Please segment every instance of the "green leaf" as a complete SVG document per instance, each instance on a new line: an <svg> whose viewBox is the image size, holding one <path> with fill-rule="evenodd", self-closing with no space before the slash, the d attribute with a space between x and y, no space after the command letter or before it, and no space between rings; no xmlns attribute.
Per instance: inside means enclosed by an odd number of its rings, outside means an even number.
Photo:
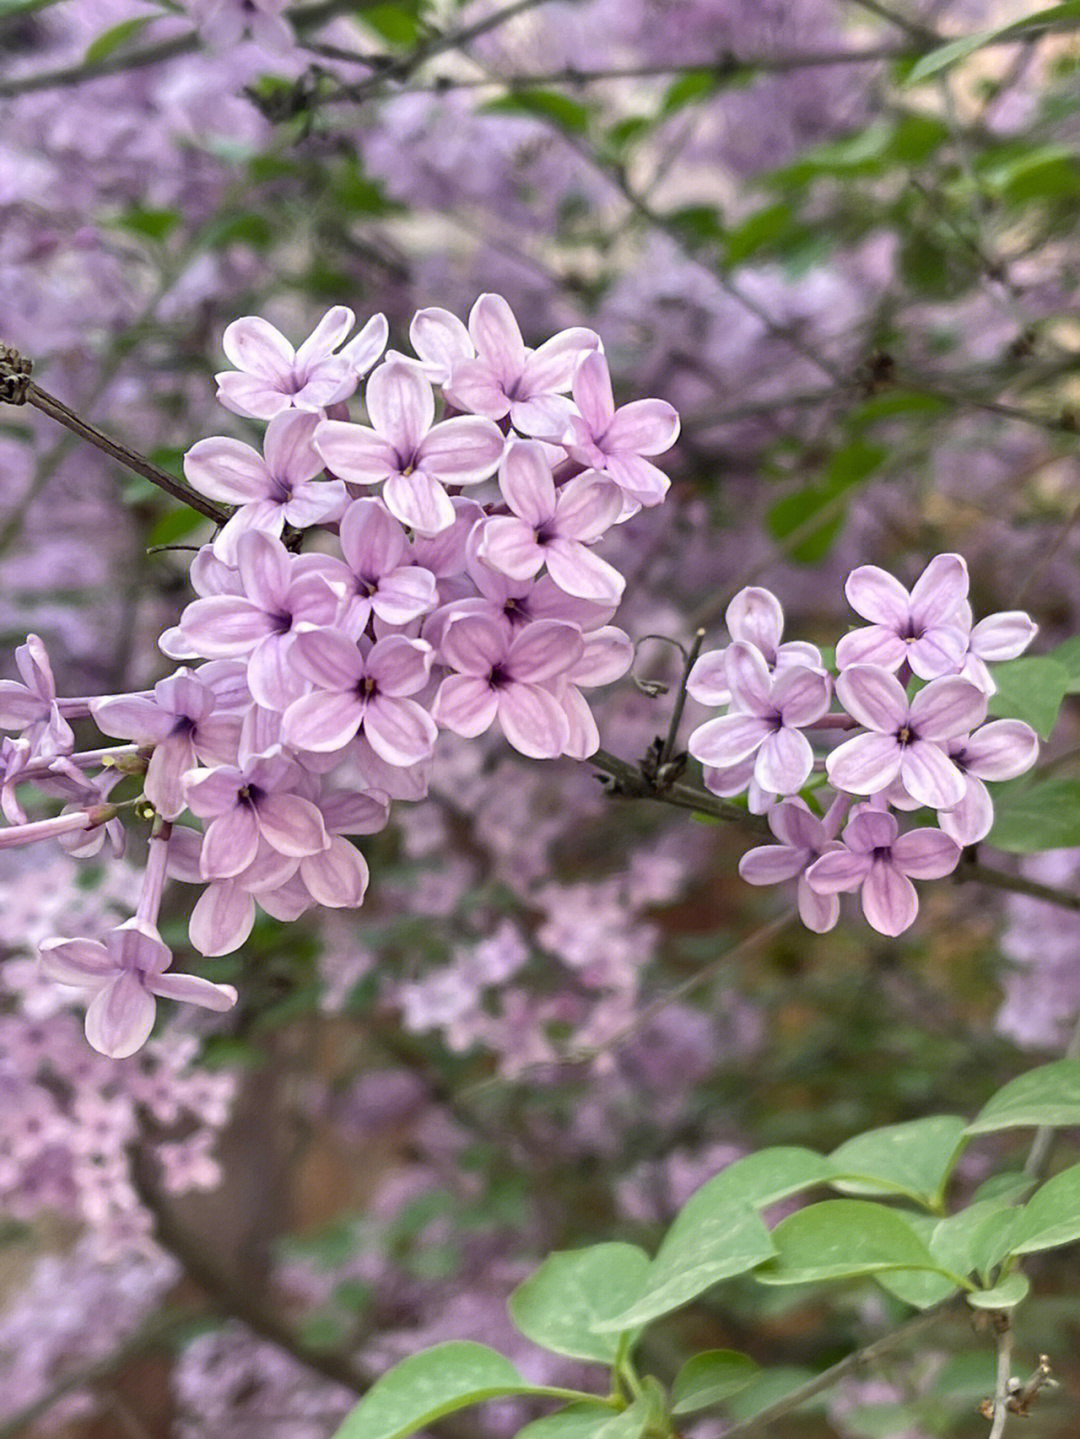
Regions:
<svg viewBox="0 0 1080 1439"><path fill-rule="evenodd" d="M1024 1299L1030 1290L1030 1282L1026 1275L1015 1271L991 1289L973 1292L967 1296L968 1303L973 1307L981 1309L1005 1309L1014 1307Z"/></svg>
<svg viewBox="0 0 1080 1439"><path fill-rule="evenodd" d="M1011 1240L1010 1253L1025 1254L1069 1244L1080 1238L1080 1165L1076 1165L1055 1176L1042 1186L1018 1214Z"/></svg>
<svg viewBox="0 0 1080 1439"><path fill-rule="evenodd" d="M493 1398L518 1395L567 1398L566 1392L527 1384L511 1362L491 1348L469 1341L448 1341L405 1360L382 1376L344 1420L333 1439L403 1439L446 1415Z"/></svg>
<svg viewBox="0 0 1080 1439"><path fill-rule="evenodd" d="M720 80L717 71L713 69L702 68L685 72L673 81L666 92L659 111L661 117L666 117L692 104L711 98L719 88Z"/></svg>
<svg viewBox="0 0 1080 1439"><path fill-rule="evenodd" d="M831 1182L835 1188L853 1195L894 1194L904 1195L933 1209L940 1207L946 1182L963 1147L965 1126L963 1119L956 1116L933 1116L910 1122L888 1126L856 1137L839 1146L829 1158L836 1177Z"/></svg>
<svg viewBox="0 0 1080 1439"><path fill-rule="evenodd" d="M920 1309L928 1308L955 1292L957 1287L955 1281L941 1274L925 1270L912 1269L884 1271L875 1275L875 1282L904 1302ZM928 1214L905 1213L904 1218L928 1247L936 1260L945 1266L946 1260L933 1248L933 1238L941 1223Z"/></svg>
<svg viewBox="0 0 1080 1439"><path fill-rule="evenodd" d="M1013 1233L1020 1211L1005 1200L976 1201L960 1212L941 1221L930 1240L931 1251L938 1260L961 1275L976 1272L985 1277L1011 1253Z"/></svg>
<svg viewBox="0 0 1080 1439"><path fill-rule="evenodd" d="M596 1326L601 1332L626 1330L678 1309L722 1280L749 1271L775 1252L769 1233L755 1210L746 1204L713 1205L691 1209L692 1199L672 1224L646 1274L644 1285L636 1299L619 1315Z"/></svg>
<svg viewBox="0 0 1080 1439"><path fill-rule="evenodd" d="M1020 1076L1006 1085L990 1099L966 1130L970 1136L1017 1127L1060 1126L1080 1125L1080 1060L1062 1059L1042 1066Z"/></svg>
<svg viewBox="0 0 1080 1439"><path fill-rule="evenodd" d="M647 1273L642 1292L616 1322L623 1327L642 1323L678 1308L723 1279L749 1270L773 1253L773 1243L755 1211L777 1201L828 1181L831 1172L827 1161L813 1150L784 1146L757 1151L733 1163L696 1191L676 1217Z"/></svg>
<svg viewBox="0 0 1080 1439"><path fill-rule="evenodd" d="M996 717L1021 719L1030 725L1046 740L1054 728L1062 701L1069 689L1070 675L1065 665L1053 657L1040 656L1020 658L992 666L991 673L999 689L989 700L989 713Z"/></svg>
<svg viewBox="0 0 1080 1439"><path fill-rule="evenodd" d="M156 242L165 241L183 219L179 210L164 208L146 208L135 206L125 211L115 222L119 227L129 232Z"/></svg>
<svg viewBox="0 0 1080 1439"><path fill-rule="evenodd" d="M780 1223L772 1232L778 1255L753 1276L765 1284L795 1284L843 1279L895 1269L942 1270L911 1224L895 1210L868 1201L845 1199L823 1201L796 1212Z"/></svg>
<svg viewBox="0 0 1080 1439"><path fill-rule="evenodd" d="M173 544L189 536L198 529L208 524L206 518L195 511L187 509L168 510L156 521L147 537L147 547L153 547Z"/></svg>
<svg viewBox="0 0 1080 1439"><path fill-rule="evenodd" d="M919 60L911 70L905 83L909 85L919 83L932 77L990 43L1015 37L1020 38L1028 31L1063 21L1080 19L1080 0L1066 1L1012 22L970 34L933 50Z"/></svg>
<svg viewBox="0 0 1080 1439"><path fill-rule="evenodd" d="M987 842L1001 850L1014 853L1037 853L1054 849L1080 847L1080 780L1060 778L1035 779L1025 776L1019 779L989 786L994 806L995 820Z"/></svg>
<svg viewBox="0 0 1080 1439"><path fill-rule="evenodd" d="M759 1375L759 1366L749 1356L732 1350L710 1350L695 1355L683 1365L673 1384L671 1413L677 1415L695 1412L719 1403L748 1386Z"/></svg>
<svg viewBox="0 0 1080 1439"><path fill-rule="evenodd" d="M667 223L689 244L695 246L716 246L724 240L725 232L722 215L716 206L705 204L690 204L668 212L665 217Z"/></svg>
<svg viewBox="0 0 1080 1439"><path fill-rule="evenodd" d="M791 558L801 564L816 564L825 557L838 537L846 518L848 492L869 478L890 453L887 446L856 438L833 454L823 477L783 497L772 505L767 514L766 523L772 537L779 542L798 534L800 539L789 550Z"/></svg>
<svg viewBox="0 0 1080 1439"><path fill-rule="evenodd" d="M415 3L396 4L388 3L365 6L361 13L362 22L390 44L405 47L417 45L426 31L419 14L422 7Z"/></svg>
<svg viewBox="0 0 1080 1439"><path fill-rule="evenodd" d="M553 122L562 129L578 134L584 134L588 130L591 114L588 106L558 91L538 88L516 89L511 93L481 106L481 113L507 114L527 114Z"/></svg>
<svg viewBox="0 0 1080 1439"><path fill-rule="evenodd" d="M104 60L138 37L145 28L157 17L153 15L144 15L121 21L103 32L88 47L83 57L83 65L95 65Z"/></svg>
<svg viewBox="0 0 1080 1439"><path fill-rule="evenodd" d="M1073 636L1058 646L1051 652L1050 657L1065 666L1069 676L1068 694L1080 693L1080 636Z"/></svg>
<svg viewBox="0 0 1080 1439"><path fill-rule="evenodd" d="M649 1406L645 1399L640 1399L620 1414L613 1414L609 1406L598 1403L574 1404L531 1423L517 1433L516 1439L638 1439L648 1422Z"/></svg>
<svg viewBox="0 0 1080 1439"><path fill-rule="evenodd" d="M810 232L807 226L800 220L789 202L779 201L755 212L728 232L726 240L726 255L729 265L738 265L763 251L783 256L788 249L805 244Z"/></svg>
<svg viewBox="0 0 1080 1439"><path fill-rule="evenodd" d="M516 1289L509 1300L510 1315L522 1334L548 1350L575 1358L613 1364L620 1344L618 1332L596 1334L595 1325L621 1313L641 1291L650 1262L646 1253L636 1246L623 1243L607 1243L580 1250L552 1254L539 1269Z"/></svg>

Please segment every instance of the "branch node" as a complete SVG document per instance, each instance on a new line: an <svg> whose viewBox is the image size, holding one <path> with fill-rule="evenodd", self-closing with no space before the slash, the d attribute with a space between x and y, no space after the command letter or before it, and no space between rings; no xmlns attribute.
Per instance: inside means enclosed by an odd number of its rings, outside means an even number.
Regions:
<svg viewBox="0 0 1080 1439"><path fill-rule="evenodd" d="M33 361L25 357L18 351L0 342L0 402L19 406L27 403L28 393L33 367Z"/></svg>

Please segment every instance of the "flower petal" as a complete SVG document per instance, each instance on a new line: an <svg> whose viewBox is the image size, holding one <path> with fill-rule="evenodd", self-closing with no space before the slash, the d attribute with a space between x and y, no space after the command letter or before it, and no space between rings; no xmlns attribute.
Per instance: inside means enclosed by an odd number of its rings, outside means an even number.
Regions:
<svg viewBox="0 0 1080 1439"><path fill-rule="evenodd" d="M877 566L865 565L857 568L850 573L845 584L845 594L853 609L872 624L896 631L906 624L910 613L910 598L907 590L894 576Z"/></svg>
<svg viewBox="0 0 1080 1439"><path fill-rule="evenodd" d="M413 700L377 694L368 704L364 717L364 733L375 752L389 764L401 767L407 767L426 759L432 754L438 735L437 725L427 710Z"/></svg>
<svg viewBox="0 0 1080 1439"><path fill-rule="evenodd" d="M344 838L334 835L328 850L301 860L300 876L315 902L328 908L356 908L362 904L369 881L368 865L359 851Z"/></svg>
<svg viewBox="0 0 1080 1439"><path fill-rule="evenodd" d="M973 730L986 718L987 697L977 686L957 675L932 680L913 699L910 709L910 726L921 740L938 741L949 739Z"/></svg>
<svg viewBox="0 0 1080 1439"><path fill-rule="evenodd" d="M962 761L966 771L982 780L1002 781L1014 778L1030 769L1038 757L1039 743L1036 733L1030 726L1020 720L1004 719L986 724L977 730L963 746Z"/></svg>
<svg viewBox="0 0 1080 1439"><path fill-rule="evenodd" d="M904 689L893 675L880 667L860 665L844 669L837 679L836 694L840 702L850 715L869 730L892 734L896 733L907 719L909 707Z"/></svg>
<svg viewBox="0 0 1080 1439"><path fill-rule="evenodd" d="M963 799L967 787L964 777L939 745L917 739L903 748L899 772L901 781L912 798L931 808L945 810L952 808Z"/></svg>
<svg viewBox="0 0 1080 1439"><path fill-rule="evenodd" d="M895 937L911 926L918 914L918 898L912 882L890 862L879 860L874 862L862 888L861 898L863 911L868 923L880 933Z"/></svg>
<svg viewBox="0 0 1080 1439"><path fill-rule="evenodd" d="M515 683L498 692L498 718L504 734L509 743L521 753L533 758L554 758L562 753L570 738L570 726L566 714L553 695L538 685Z"/></svg>
<svg viewBox="0 0 1080 1439"><path fill-rule="evenodd" d="M826 757L826 771L831 782L836 788L852 794L874 794L886 788L896 777L900 770L902 750L894 736L880 733L868 733L858 735L842 744Z"/></svg>
<svg viewBox="0 0 1080 1439"><path fill-rule="evenodd" d="M204 956L218 956L233 952L243 944L251 933L255 917L255 904L252 896L233 880L210 883L199 898L191 913L188 929L191 944Z"/></svg>
<svg viewBox="0 0 1080 1439"><path fill-rule="evenodd" d="M893 859L901 871L913 879L938 879L952 873L960 859L960 849L954 840L940 830L932 828L922 828L901 834L892 847Z"/></svg>
<svg viewBox="0 0 1080 1439"><path fill-rule="evenodd" d="M949 622L967 598L969 583L967 564L960 555L948 553L936 556L928 565L912 589L910 600L910 617L916 629L923 629Z"/></svg>
<svg viewBox="0 0 1080 1439"><path fill-rule="evenodd" d="M127 1058L143 1046L152 1031L156 1010L155 999L145 988L136 974L127 972L98 991L88 1007L85 1022L86 1037L91 1046L100 1053L115 1059Z"/></svg>

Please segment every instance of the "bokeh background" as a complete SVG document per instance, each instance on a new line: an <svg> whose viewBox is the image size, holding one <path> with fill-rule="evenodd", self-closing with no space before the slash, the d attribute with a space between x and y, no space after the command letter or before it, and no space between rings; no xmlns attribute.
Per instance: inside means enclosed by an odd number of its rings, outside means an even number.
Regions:
<svg viewBox="0 0 1080 1439"><path fill-rule="evenodd" d="M298 343L332 303L387 316L400 349L415 309L438 304L463 316L483 291L506 295L531 343L574 323L601 333L621 400L657 394L683 414L668 503L622 526L605 552L630 579L618 622L640 643L637 679L677 682L678 652L700 623L719 644L726 600L748 582L775 589L794 635L830 644L850 621L841 583L855 563L882 563L909 583L940 550L967 555L976 615L1025 605L1042 627L1039 651L1080 632L1080 333L1076 305L1080 217L1080 45L1075 22L994 42L922 82L910 70L936 44L1026 15L1024 0L577 0L306 3L284 12L276 0L3 0L0 4L0 336L34 360L40 384L174 473L197 438L258 433L214 401L223 327L239 314L263 314ZM111 1062L87 1050L77 1013L36 975L34 945L47 934L92 933L133 898L136 872L34 848L0 867L0 1434L99 1439L329 1439L361 1381L440 1338L494 1343L538 1382L598 1382L515 1335L506 1296L549 1250L620 1237L651 1245L695 1186L760 1144L831 1146L866 1127L943 1111L971 1114L1001 1082L1062 1049L1080 1008L1080 921L1048 906L948 882L926 888L919 924L895 942L849 917L826 937L778 923L791 898L740 882L736 830L605 793L586 764L526 762L503 744L443 737L430 795L364 844L374 880L361 912L259 925L240 955L204 962L186 947L185 890L177 886L166 933L186 968L238 984L242 1004L224 1023L169 1015L142 1058ZM155 642L186 597L190 548L210 535L199 519L26 408L0 411L0 620L4 673L28 629L45 638L66 694L148 686L168 670ZM664 1376L698 1347L746 1348L770 1373L729 1419L815 1372L905 1313L871 1283L795 1295L733 1282L655 1330L646 1358ZM775 1429L779 1439L982 1436L976 1405L992 1388L992 1342L959 1319ZM1026 1424L1032 1439L1075 1435L1080 1404L1080 1265L1069 1250L1033 1268L1017 1361L1049 1352L1063 1387ZM671 700L625 680L598 705L603 747L635 762L668 723ZM502 1404L447 1427L459 1439L512 1435L531 1411ZM1069 887L1080 881L1080 850L1023 861L1026 873ZM1076 719L1067 706L1045 762L1075 774ZM1008 1158L1006 1140L964 1160L969 1188Z"/></svg>

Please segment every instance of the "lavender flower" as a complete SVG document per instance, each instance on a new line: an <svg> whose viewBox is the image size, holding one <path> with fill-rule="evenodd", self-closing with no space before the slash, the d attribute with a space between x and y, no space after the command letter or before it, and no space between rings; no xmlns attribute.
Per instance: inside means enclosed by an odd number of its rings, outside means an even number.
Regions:
<svg viewBox="0 0 1080 1439"><path fill-rule="evenodd" d="M723 771L756 756L753 775L764 791L775 794L793 794L807 781L813 765L813 751L801 729L817 722L828 710L830 698L829 681L823 673L795 666L771 676L760 653L750 645L736 642L727 650L726 671L734 708L730 714L707 722L692 733L688 745L690 753L704 764Z"/></svg>
<svg viewBox="0 0 1080 1439"><path fill-rule="evenodd" d="M969 681L953 676L929 682L910 702L897 678L877 666L857 665L840 673L835 690L846 711L869 731L844 742L826 758L829 778L838 789L867 796L884 790L898 777L914 800L939 810L948 810L961 802L967 789L963 777L949 758L944 743L981 725L986 713L986 695Z"/></svg>
<svg viewBox="0 0 1080 1439"><path fill-rule="evenodd" d="M819 895L828 896L860 889L863 913L868 923L878 932L895 937L912 925L918 913L918 897L911 879L936 879L951 873L960 859L960 846L939 830L924 828L900 834L895 816L864 807L855 813L844 830L842 848L825 853L804 872L807 885Z"/></svg>

